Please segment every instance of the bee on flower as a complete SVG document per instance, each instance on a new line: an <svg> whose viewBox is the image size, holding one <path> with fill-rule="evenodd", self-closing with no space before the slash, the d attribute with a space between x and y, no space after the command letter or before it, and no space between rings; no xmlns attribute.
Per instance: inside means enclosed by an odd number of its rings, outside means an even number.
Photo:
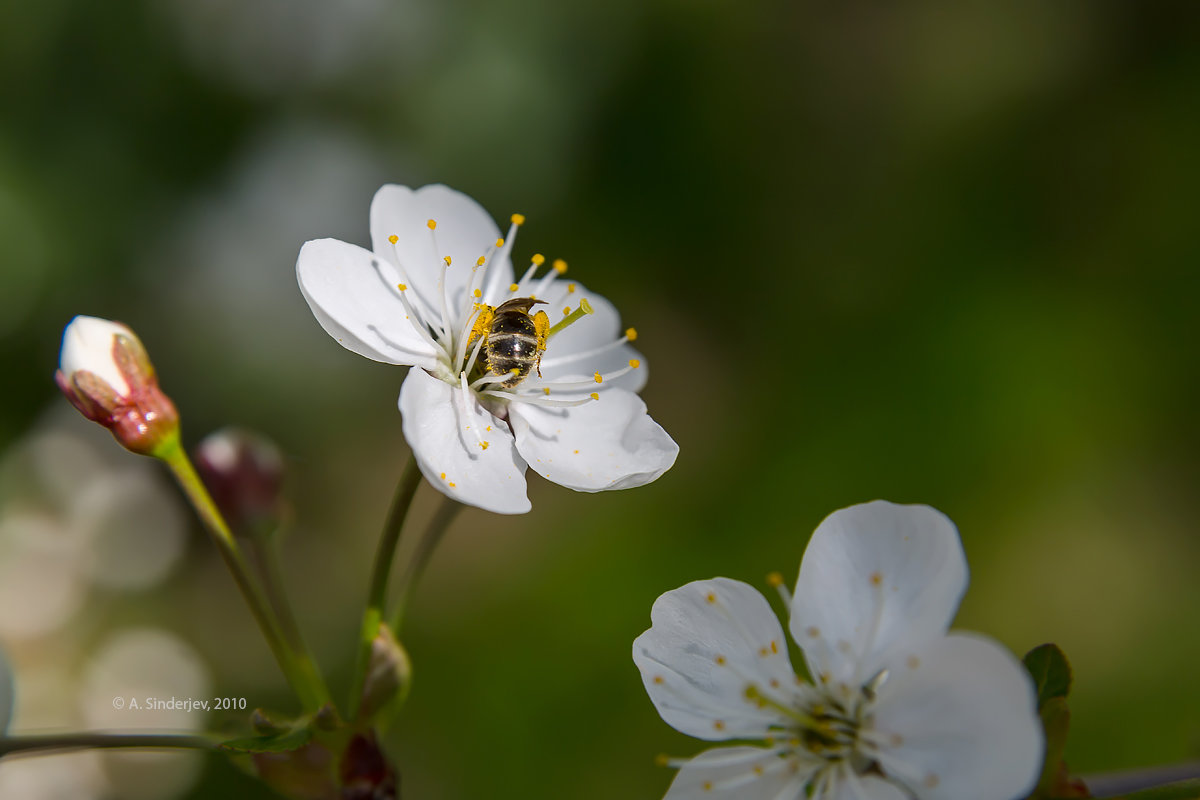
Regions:
<svg viewBox="0 0 1200 800"><path fill-rule="evenodd" d="M321 326L345 348L376 361L411 367L399 395L404 434L426 479L451 499L499 513L528 512L525 473L528 466L549 480L572 489L591 492L641 486L656 479L673 465L679 447L649 415L637 392L646 384L645 358L630 344L638 337L634 328L622 328L614 305L565 275L568 264L536 254L518 278L510 257L523 217L515 213L504 236L487 212L468 196L438 184L414 189L386 184L375 194L370 211L371 250L329 238L306 242L298 256L297 273L301 290Z"/></svg>

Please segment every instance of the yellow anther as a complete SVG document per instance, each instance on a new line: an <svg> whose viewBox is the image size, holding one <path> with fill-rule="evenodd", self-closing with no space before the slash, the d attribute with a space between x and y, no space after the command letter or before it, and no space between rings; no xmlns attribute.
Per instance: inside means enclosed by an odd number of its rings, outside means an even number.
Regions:
<svg viewBox="0 0 1200 800"><path fill-rule="evenodd" d="M473 293L474 297L477 298L481 298L482 294L481 290L479 289L475 289Z"/></svg>
<svg viewBox="0 0 1200 800"><path fill-rule="evenodd" d="M710 592L706 594L705 601L710 604L715 604L717 601L717 597L714 592Z"/></svg>
<svg viewBox="0 0 1200 800"><path fill-rule="evenodd" d="M784 584L784 578L782 574L776 571L769 573L766 577L766 581L769 586L776 589Z"/></svg>
<svg viewBox="0 0 1200 800"><path fill-rule="evenodd" d="M712 781L705 781L702 785L703 791L710 791L713 789L713 785Z"/></svg>
<svg viewBox="0 0 1200 800"><path fill-rule="evenodd" d="M446 255L443 259L444 262L447 267L451 265L451 257Z"/></svg>
<svg viewBox="0 0 1200 800"><path fill-rule="evenodd" d="M525 220L525 216L521 214L513 214L511 217L511 222L515 225L519 226L524 224Z"/></svg>
<svg viewBox="0 0 1200 800"><path fill-rule="evenodd" d="M427 226L430 230L434 230L437 226L437 222L433 219L429 219L427 222Z"/></svg>
<svg viewBox="0 0 1200 800"><path fill-rule="evenodd" d="M514 283L510 285L509 290L510 292L514 292L518 291L519 287L519 285L515 283Z"/></svg>
<svg viewBox="0 0 1200 800"><path fill-rule="evenodd" d="M504 239L502 238L498 238L495 243L495 248L500 248L504 246Z"/></svg>
<svg viewBox="0 0 1200 800"><path fill-rule="evenodd" d="M569 315L571 311L571 309L568 305L568 307L564 307L563 312L564 316Z"/></svg>
<svg viewBox="0 0 1200 800"><path fill-rule="evenodd" d="M723 731L726 727L724 722L720 720L716 720L713 724L714 729L717 731Z"/></svg>
<svg viewBox="0 0 1200 800"><path fill-rule="evenodd" d="M406 291L408 287L407 286L407 285L402 283L398 283L397 288L401 291Z"/></svg>
<svg viewBox="0 0 1200 800"><path fill-rule="evenodd" d="M479 267L479 266L483 266L486 260L484 256L480 256L477 260L476 262L476 266Z"/></svg>
<svg viewBox="0 0 1200 800"><path fill-rule="evenodd" d="M546 396L550 395L551 391L549 387L543 387L543 391Z"/></svg>
<svg viewBox="0 0 1200 800"><path fill-rule="evenodd" d="M568 267L567 262L561 258L559 259L555 259L552 266L555 271L559 274L563 274L567 271Z"/></svg>
<svg viewBox="0 0 1200 800"><path fill-rule="evenodd" d="M539 267L543 265L545 261L545 256L539 253L533 255L531 259L532 264Z"/></svg>
<svg viewBox="0 0 1200 800"><path fill-rule="evenodd" d="M398 236L394 234L393 234L388 237L388 241L392 244L395 245L398 241Z"/></svg>
<svg viewBox="0 0 1200 800"><path fill-rule="evenodd" d="M575 283L569 283L567 287L568 294L569 293L573 293L575 292L577 287Z"/></svg>
<svg viewBox="0 0 1200 800"><path fill-rule="evenodd" d="M653 677L653 683L660 685L664 683L664 679L662 675L657 675Z"/></svg>
<svg viewBox="0 0 1200 800"><path fill-rule="evenodd" d="M452 482L448 482L448 486L451 488L456 488L456 483Z"/></svg>
<svg viewBox="0 0 1200 800"><path fill-rule="evenodd" d="M883 578L882 574L877 571L872 573L870 577L870 581L873 586L877 586L881 585Z"/></svg>
<svg viewBox="0 0 1200 800"><path fill-rule="evenodd" d="M593 400L597 400L600 398L599 397L598 393L594 392L590 393L589 397Z"/></svg>
<svg viewBox="0 0 1200 800"><path fill-rule="evenodd" d="M488 425L489 426L486 426L485 430L489 432L492 430L492 426Z"/></svg>
<svg viewBox="0 0 1200 800"><path fill-rule="evenodd" d="M664 754L660 754L655 757L655 764L660 767L669 767L671 758Z"/></svg>
<svg viewBox="0 0 1200 800"><path fill-rule="evenodd" d="M489 443L485 441L481 441L480 443L481 449L485 450L489 448Z"/></svg>
<svg viewBox="0 0 1200 800"><path fill-rule="evenodd" d="M636 369L640 367L640 360L636 359L632 359L628 362L630 367Z"/></svg>
<svg viewBox="0 0 1200 800"><path fill-rule="evenodd" d="M603 379L600 373L598 371L594 373L594 379L597 384L602 383Z"/></svg>
<svg viewBox="0 0 1200 800"><path fill-rule="evenodd" d="M779 650L778 644L775 640L771 640L770 647L773 654L778 654Z"/></svg>
<svg viewBox="0 0 1200 800"><path fill-rule="evenodd" d="M752 769L755 775L760 776L764 775L764 768L760 765L754 765Z"/></svg>
<svg viewBox="0 0 1200 800"><path fill-rule="evenodd" d="M625 336L628 341L635 341L638 335L636 329L630 326L625 332Z"/></svg>
<svg viewBox="0 0 1200 800"><path fill-rule="evenodd" d="M446 474L447 473L443 472L440 474L440 478L444 480L446 478Z"/></svg>

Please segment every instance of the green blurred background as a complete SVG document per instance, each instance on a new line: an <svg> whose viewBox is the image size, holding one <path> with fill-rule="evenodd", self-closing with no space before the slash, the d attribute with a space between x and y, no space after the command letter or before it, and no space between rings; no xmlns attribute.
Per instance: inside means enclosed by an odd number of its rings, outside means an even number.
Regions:
<svg viewBox="0 0 1200 800"><path fill-rule="evenodd" d="M660 592L716 574L761 584L771 569L793 576L811 529L832 509L878 497L936 505L959 524L973 576L957 625L995 636L1019 654L1046 640L1061 644L1077 668L1069 762L1085 773L1200 757L1199 657L1200 467L1200 243L1195 222L1200 171L1200 7L1193 3L813 4L695 0L548 2L245 0L45 0L0 10L0 354L4 370L0 439L10 464L3 508L55 515L52 494L29 488L30 429L83 438L122 470L136 459L72 419L51 381L62 327L77 312L120 319L137 329L183 414L188 443L229 422L262 430L285 449L297 522L286 543L286 567L309 638L340 688L344 686L375 539L406 452L395 403L403 372L343 352L314 322L294 282L294 258L304 240L328 236L367 244L367 207L378 184L444 182L472 194L498 217L528 215L516 252L567 258L575 276L614 301L634 326L652 374L645 400L682 449L676 467L649 488L589 496L531 479L532 513L509 519L470 510L457 520L418 594L405 639L417 667L413 698L390 744L410 799L660 797L672 777L652 757L703 749L657 719L628 654ZM289 698L213 550L192 524L177 561L154 585L89 585L61 624L21 631L27 592L3 595L15 622L0 639L19 670L18 728L87 723L96 695L27 714L26 678L53 664L58 697L73 697L105 637L132 626L168 629L197 653L215 693L287 710ZM95 797L262 797L266 791L213 757L188 788L157 789L130 764L102 762ZM426 486L415 511L419 521L434 507ZM205 724L233 728L238 715L215 714Z"/></svg>

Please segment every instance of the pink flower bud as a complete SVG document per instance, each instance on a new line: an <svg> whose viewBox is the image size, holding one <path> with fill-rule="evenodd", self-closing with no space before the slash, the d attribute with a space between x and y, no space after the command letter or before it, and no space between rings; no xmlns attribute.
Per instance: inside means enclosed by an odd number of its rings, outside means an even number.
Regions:
<svg viewBox="0 0 1200 800"><path fill-rule="evenodd" d="M263 435L234 428L226 428L210 434L199 443L194 454L195 466L218 506L236 533L242 533L278 523L284 512L281 496L283 473L283 458L277 446Z"/></svg>
<svg viewBox="0 0 1200 800"><path fill-rule="evenodd" d="M107 427L122 446L135 453L154 455L164 446L177 438L179 425L178 414L172 402L160 389L147 353L135 334L125 325L94 317L76 316L64 331L59 370L55 374L56 383L73 406L88 419Z"/></svg>

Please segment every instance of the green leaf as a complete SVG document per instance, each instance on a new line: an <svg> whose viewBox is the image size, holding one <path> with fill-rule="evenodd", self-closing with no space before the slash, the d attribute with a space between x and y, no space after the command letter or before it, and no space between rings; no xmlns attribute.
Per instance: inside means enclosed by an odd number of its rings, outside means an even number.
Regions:
<svg viewBox="0 0 1200 800"><path fill-rule="evenodd" d="M295 750L307 744L311 738L311 730L306 726L278 734L266 736L256 736L234 739L222 743L217 746L227 751L239 753L277 753Z"/></svg>
<svg viewBox="0 0 1200 800"><path fill-rule="evenodd" d="M1055 644L1044 644L1033 649L1023 659L1024 663L1034 680L1037 691L1039 710L1052 698L1067 698L1072 682L1072 673L1070 665L1062 651Z"/></svg>

